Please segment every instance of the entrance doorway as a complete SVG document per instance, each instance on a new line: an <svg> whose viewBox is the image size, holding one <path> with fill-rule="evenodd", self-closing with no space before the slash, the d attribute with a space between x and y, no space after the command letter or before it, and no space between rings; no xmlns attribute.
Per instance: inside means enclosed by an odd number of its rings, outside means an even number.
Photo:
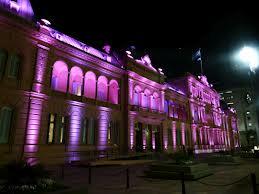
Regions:
<svg viewBox="0 0 259 194"><path fill-rule="evenodd" d="M139 122L135 124L136 136L136 151L138 152L142 152L143 150L143 124Z"/></svg>
<svg viewBox="0 0 259 194"><path fill-rule="evenodd" d="M160 131L160 127L158 126L154 126L155 141L155 146L156 144L155 149L155 151L161 151L161 144Z"/></svg>
<svg viewBox="0 0 259 194"><path fill-rule="evenodd" d="M147 125L146 133L146 137L147 151L152 151L152 125Z"/></svg>

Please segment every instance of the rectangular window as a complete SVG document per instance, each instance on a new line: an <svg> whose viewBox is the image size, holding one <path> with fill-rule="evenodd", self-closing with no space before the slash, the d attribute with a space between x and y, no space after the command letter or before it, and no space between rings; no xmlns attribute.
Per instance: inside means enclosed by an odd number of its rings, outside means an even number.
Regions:
<svg viewBox="0 0 259 194"><path fill-rule="evenodd" d="M0 112L0 144L3 143L8 143L9 139L10 130L11 126L12 114L12 109L8 107L3 107Z"/></svg>
<svg viewBox="0 0 259 194"><path fill-rule="evenodd" d="M58 117L57 121L58 119L58 125L56 127L58 131L57 143L61 144L65 143L65 138L66 140L65 136L67 129L66 131L67 127L67 117L63 116L58 116L57 119Z"/></svg>
<svg viewBox="0 0 259 194"><path fill-rule="evenodd" d="M12 78L16 78L18 77L18 73L20 64L20 58L16 55L11 55L11 57L9 69L8 76Z"/></svg>
<svg viewBox="0 0 259 194"><path fill-rule="evenodd" d="M4 73L7 60L7 52L5 50L1 49L0 50L0 79L3 77Z"/></svg>
<svg viewBox="0 0 259 194"><path fill-rule="evenodd" d="M112 134L113 122L111 121L109 122L108 131L108 144L111 144L112 142L112 137L111 139Z"/></svg>
<svg viewBox="0 0 259 194"><path fill-rule="evenodd" d="M49 123L48 134L47 143L49 144L54 143L54 135L55 125L56 115L54 114L50 114L49 117Z"/></svg>
<svg viewBox="0 0 259 194"><path fill-rule="evenodd" d="M95 130L97 127L97 122L94 118L90 118L89 120L88 127L88 132L87 137L88 135L88 144L93 145L95 144Z"/></svg>
<svg viewBox="0 0 259 194"><path fill-rule="evenodd" d="M119 122L117 121L111 121L109 122L108 131L108 143L114 145L116 144L117 146L119 142Z"/></svg>
<svg viewBox="0 0 259 194"><path fill-rule="evenodd" d="M177 144L178 146L182 144L181 142L182 138L182 136L181 129L177 129Z"/></svg>
<svg viewBox="0 0 259 194"><path fill-rule="evenodd" d="M115 120L113 132L112 138L113 136L113 144L119 145L117 144L119 144L119 132L120 124L117 120L116 122Z"/></svg>
<svg viewBox="0 0 259 194"><path fill-rule="evenodd" d="M56 114L52 114L52 112L49 116L49 125L48 132L47 143L49 144L58 143L56 144L61 144L65 143L67 127L67 117L58 115Z"/></svg>
<svg viewBox="0 0 259 194"><path fill-rule="evenodd" d="M87 118L83 118L82 121L81 125L82 133L82 144L87 144L88 142L88 130L89 132L88 127L88 123L89 123Z"/></svg>

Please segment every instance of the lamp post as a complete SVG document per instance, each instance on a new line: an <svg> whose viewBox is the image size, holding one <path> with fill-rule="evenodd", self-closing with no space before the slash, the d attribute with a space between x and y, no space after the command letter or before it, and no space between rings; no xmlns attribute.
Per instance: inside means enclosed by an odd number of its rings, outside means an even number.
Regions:
<svg viewBox="0 0 259 194"><path fill-rule="evenodd" d="M255 72L259 65L259 54L257 49L252 47L246 46L244 46L239 52L238 56L240 61L244 63L244 64L249 66L249 70L248 75L249 75L250 85L252 96L254 96L256 100L256 94L254 87L254 80L253 76L255 76ZM247 141L249 139L250 141L250 137L249 132L247 128L247 121L245 116L245 121L246 133L248 133L249 137L247 137ZM259 135L257 131L257 140L259 140ZM248 98L248 94L247 93L246 98ZM250 142L249 140L248 142ZM251 98L250 99L251 101Z"/></svg>
<svg viewBox="0 0 259 194"><path fill-rule="evenodd" d="M246 46L245 46L240 50L239 55L240 60L249 66L251 72L255 73L255 71L259 64L259 56L258 52L255 48Z"/></svg>

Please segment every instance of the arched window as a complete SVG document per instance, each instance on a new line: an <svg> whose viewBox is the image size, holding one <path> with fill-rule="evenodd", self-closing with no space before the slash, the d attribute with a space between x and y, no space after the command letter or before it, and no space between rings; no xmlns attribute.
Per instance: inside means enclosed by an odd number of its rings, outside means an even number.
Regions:
<svg viewBox="0 0 259 194"><path fill-rule="evenodd" d="M97 89L97 99L103 101L107 101L108 84L108 80L107 79L105 76L101 76L98 78Z"/></svg>
<svg viewBox="0 0 259 194"><path fill-rule="evenodd" d="M8 143L10 130L11 125L12 113L12 109L8 107L3 107L2 109L1 107L0 114L0 144L3 143Z"/></svg>
<svg viewBox="0 0 259 194"><path fill-rule="evenodd" d="M142 102L142 106L146 108L150 107L149 106L150 91L147 89L145 89Z"/></svg>
<svg viewBox="0 0 259 194"><path fill-rule="evenodd" d="M119 86L117 81L115 80L111 80L109 83L109 102L110 102L114 104L118 104L118 98Z"/></svg>
<svg viewBox="0 0 259 194"><path fill-rule="evenodd" d="M70 73L69 88L69 92L75 95L80 96L81 96L82 88L83 78L83 74L82 70L78 67L74 66L71 70Z"/></svg>
<svg viewBox="0 0 259 194"><path fill-rule="evenodd" d="M156 110L160 109L159 108L159 100L158 95L155 91L151 97L151 109Z"/></svg>
<svg viewBox="0 0 259 194"><path fill-rule="evenodd" d="M67 86L68 72L68 68L66 64L62 61L56 61L53 66L52 75L51 84L51 88L58 91L65 92L67 91Z"/></svg>
<svg viewBox="0 0 259 194"><path fill-rule="evenodd" d="M135 86L133 93L133 104L136 105L140 105L139 100L140 102L140 94L141 88L139 86Z"/></svg>
<svg viewBox="0 0 259 194"><path fill-rule="evenodd" d="M169 109L168 105L168 101L166 100L164 100L164 110L167 115L168 115Z"/></svg>
<svg viewBox="0 0 259 194"><path fill-rule="evenodd" d="M8 77L14 78L18 78L18 75L21 61L21 57L16 54L12 54L10 57L10 62L8 74Z"/></svg>
<svg viewBox="0 0 259 194"><path fill-rule="evenodd" d="M85 97L90 98L95 99L96 89L96 76L92 71L88 71L85 75L84 86L84 96L87 96Z"/></svg>
<svg viewBox="0 0 259 194"><path fill-rule="evenodd" d="M7 59L7 51L3 49L0 49L0 79L3 77L6 65Z"/></svg>

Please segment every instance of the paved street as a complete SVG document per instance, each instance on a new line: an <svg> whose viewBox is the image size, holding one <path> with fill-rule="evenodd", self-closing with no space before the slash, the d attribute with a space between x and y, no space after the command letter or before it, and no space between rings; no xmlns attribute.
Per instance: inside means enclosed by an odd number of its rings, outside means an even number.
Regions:
<svg viewBox="0 0 259 194"><path fill-rule="evenodd" d="M92 170L92 181L91 185L88 185L88 168L83 168L71 167L65 169L65 176L64 183L69 186L71 186L71 189L65 192L59 192L62 193L84 193L95 194L99 193L112 194L130 193L138 194L142 193L157 194L181 194L181 182L178 180L171 180L149 179L141 177L147 166L138 164L130 167L130 188L126 191L126 166L94 167ZM243 160L241 165L210 166L210 167L214 174L208 177L198 180L204 183L219 185L231 183L255 171L259 181L259 161L255 160ZM249 176L235 184L227 186L213 186L205 185L195 181L186 181L186 194L252 194L251 178Z"/></svg>

